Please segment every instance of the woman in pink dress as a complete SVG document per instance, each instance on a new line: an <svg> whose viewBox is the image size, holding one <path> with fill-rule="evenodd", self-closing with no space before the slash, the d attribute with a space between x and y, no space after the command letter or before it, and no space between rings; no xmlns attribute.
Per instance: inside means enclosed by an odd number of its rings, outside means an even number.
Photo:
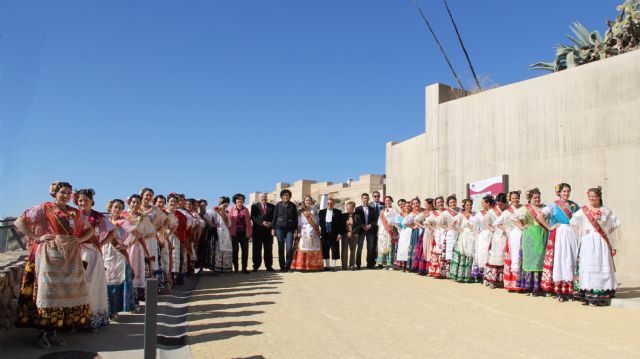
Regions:
<svg viewBox="0 0 640 359"><path fill-rule="evenodd" d="M85 215L77 209L67 206L72 197L72 187L70 183L57 181L50 186L49 194L54 198L54 202L46 202L28 209L15 221L15 226L28 240L30 251L21 285L18 305L17 326L38 328L42 330L36 344L43 348L48 348L52 345L65 345L65 341L56 334L58 329L83 327L90 323L91 316L89 292L81 257L81 243L89 240L94 233Z"/></svg>

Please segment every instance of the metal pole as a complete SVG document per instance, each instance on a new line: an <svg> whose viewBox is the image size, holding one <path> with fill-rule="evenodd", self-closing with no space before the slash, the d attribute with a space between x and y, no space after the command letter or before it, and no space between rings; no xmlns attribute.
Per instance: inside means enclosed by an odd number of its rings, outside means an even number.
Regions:
<svg viewBox="0 0 640 359"><path fill-rule="evenodd" d="M145 310L144 339L144 359L156 359L157 335L157 305L158 283L156 278L147 278L146 283Z"/></svg>

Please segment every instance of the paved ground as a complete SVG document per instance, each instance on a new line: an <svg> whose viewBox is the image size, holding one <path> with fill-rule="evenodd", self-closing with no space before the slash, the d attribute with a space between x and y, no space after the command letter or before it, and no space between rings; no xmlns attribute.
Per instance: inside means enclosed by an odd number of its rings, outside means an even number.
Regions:
<svg viewBox="0 0 640 359"><path fill-rule="evenodd" d="M192 358L412 358L436 355L447 358L552 358L559 357L604 358L640 358L640 312L610 307L585 307L578 303L559 303L549 298L534 298L497 289L493 290L478 285L462 284L404 273L377 270L356 272L271 274L264 272L249 275L231 274L220 276L204 275L193 294L189 311L189 341ZM637 295L636 287L626 293Z"/></svg>

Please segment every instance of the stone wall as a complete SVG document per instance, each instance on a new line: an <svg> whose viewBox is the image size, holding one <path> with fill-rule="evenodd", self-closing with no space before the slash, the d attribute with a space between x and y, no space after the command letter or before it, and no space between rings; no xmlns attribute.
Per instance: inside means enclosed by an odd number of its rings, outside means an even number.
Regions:
<svg viewBox="0 0 640 359"><path fill-rule="evenodd" d="M26 257L26 251L15 251L17 252L0 253L0 331L8 330L15 326L17 305L19 291L24 269L24 265Z"/></svg>
<svg viewBox="0 0 640 359"><path fill-rule="evenodd" d="M465 196L467 183L508 173L510 190L540 187L545 204L554 201L554 185L565 181L573 186L572 199L581 204L587 203L586 188L602 185L605 203L621 218L623 225L623 240L618 246L616 261L618 281L625 286L640 286L640 227L634 225L637 210L636 179L640 177L640 71L640 51L633 52L475 94L468 94L441 84L428 86L426 90L426 106L425 133L400 143L388 142L386 160L387 192L395 197L429 196L457 194L460 199Z"/></svg>

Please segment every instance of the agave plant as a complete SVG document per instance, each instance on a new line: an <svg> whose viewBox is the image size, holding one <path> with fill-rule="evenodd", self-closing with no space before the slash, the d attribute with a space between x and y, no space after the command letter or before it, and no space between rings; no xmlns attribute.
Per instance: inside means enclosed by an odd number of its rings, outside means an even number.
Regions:
<svg viewBox="0 0 640 359"><path fill-rule="evenodd" d="M639 10L640 0L628 0L624 3L616 8L620 12L615 21L607 21L609 28L605 35L607 48L610 48L613 54L618 54L630 51L638 48L640 44L640 12Z"/></svg>
<svg viewBox="0 0 640 359"><path fill-rule="evenodd" d="M537 69L551 71L559 71L602 59L636 49L640 42L640 12L638 8L640 4L640 0L626 0L624 4L617 7L620 12L615 21L606 21L609 27L603 39L598 31L591 32L578 22L574 23L571 29L575 36L566 35L573 45L558 45L556 49L556 55L553 62L541 62L530 65L530 69Z"/></svg>

